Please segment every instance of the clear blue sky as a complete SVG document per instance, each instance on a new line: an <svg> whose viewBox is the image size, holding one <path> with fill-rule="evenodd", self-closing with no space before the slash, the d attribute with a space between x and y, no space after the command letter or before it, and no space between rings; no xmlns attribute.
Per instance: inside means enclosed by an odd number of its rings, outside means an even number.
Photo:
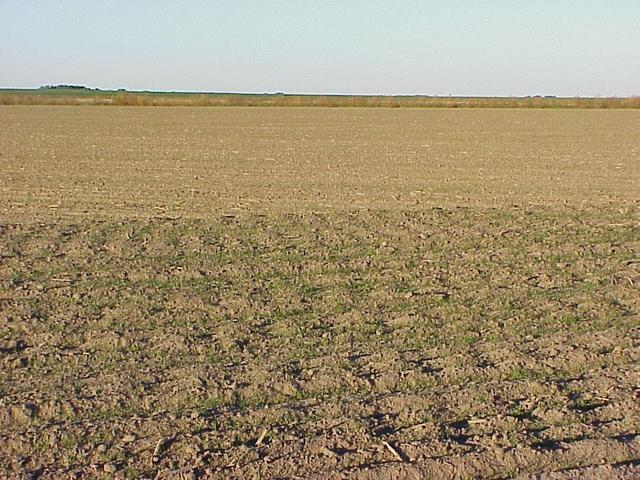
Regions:
<svg viewBox="0 0 640 480"><path fill-rule="evenodd" d="M285 0L132 0L128 1L0 0L0 87L37 87L44 84L72 83L98 87L161 90L324 93L468 95L640 95L640 0L456 0L392 1L366 0L321 1Z"/></svg>

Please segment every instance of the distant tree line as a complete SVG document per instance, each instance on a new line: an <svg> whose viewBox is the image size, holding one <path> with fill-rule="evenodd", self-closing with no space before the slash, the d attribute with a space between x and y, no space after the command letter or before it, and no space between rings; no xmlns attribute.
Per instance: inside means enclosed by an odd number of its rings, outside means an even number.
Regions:
<svg viewBox="0 0 640 480"><path fill-rule="evenodd" d="M101 89L95 88L93 89L86 86L80 85L75 85L59 84L57 85L45 85L40 87L40 89L63 89L84 90L99 90Z"/></svg>

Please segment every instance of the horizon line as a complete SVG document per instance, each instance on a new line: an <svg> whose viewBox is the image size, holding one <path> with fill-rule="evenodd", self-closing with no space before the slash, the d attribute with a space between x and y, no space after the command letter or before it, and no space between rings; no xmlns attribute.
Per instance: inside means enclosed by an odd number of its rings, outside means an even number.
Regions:
<svg viewBox="0 0 640 480"><path fill-rule="evenodd" d="M261 92L253 91L233 91L177 90L128 89L123 87L109 88L94 87L78 84L53 84L36 87L20 87L4 86L0 87L0 91L12 90L26 92L44 90L72 90L92 92L145 94L143 93L160 94L209 95L230 95L283 96L320 96L343 97L392 97L435 98L461 98L465 99L482 98L546 98L569 99L627 99L640 97L640 94L620 95L574 95L570 96L564 95L547 94L505 95L499 94L493 95L471 94L437 94L415 93L320 93L276 91L272 92L266 91Z"/></svg>

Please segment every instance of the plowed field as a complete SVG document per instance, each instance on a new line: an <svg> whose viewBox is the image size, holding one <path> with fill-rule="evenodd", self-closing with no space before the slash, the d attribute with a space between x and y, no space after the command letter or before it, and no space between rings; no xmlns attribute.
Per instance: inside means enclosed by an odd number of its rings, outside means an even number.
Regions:
<svg viewBox="0 0 640 480"><path fill-rule="evenodd" d="M639 111L314 109L292 108L1 107L0 112L0 476L8 478L507 478L636 478L640 473L640 115Z"/></svg>

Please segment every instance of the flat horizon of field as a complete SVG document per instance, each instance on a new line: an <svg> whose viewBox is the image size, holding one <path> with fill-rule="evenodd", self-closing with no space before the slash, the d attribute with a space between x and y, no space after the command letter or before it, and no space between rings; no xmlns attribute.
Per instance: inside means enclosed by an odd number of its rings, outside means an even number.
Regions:
<svg viewBox="0 0 640 480"><path fill-rule="evenodd" d="M328 94L275 92L271 93L163 91L115 89L106 90L78 85L47 85L36 89L4 88L0 89L0 105L11 105L150 106L273 107L372 107L395 108L532 108L565 109L569 108L614 109L618 108L631 109L640 108L640 97L560 97L552 95L506 96L434 96L423 94L408 94L388 95L332 93Z"/></svg>
<svg viewBox="0 0 640 480"><path fill-rule="evenodd" d="M167 90L159 89L103 88L83 85L67 84L63 85L45 85L38 87L0 87L0 94L18 93L23 94L57 94L61 95L80 94L117 94L121 93L153 95L214 95L265 96L292 96L315 97L321 96L359 98L381 97L404 98L427 98L444 99L448 98L463 99L527 99L531 98L548 99L628 99L640 97L640 95L619 96L615 95L557 95L549 93L532 93L525 95L511 95L497 94L493 95L471 94L458 94L454 93L446 95L423 93L350 93L326 91L322 92L267 91L261 92L257 91L223 90L218 91L210 90L183 90L175 89Z"/></svg>

